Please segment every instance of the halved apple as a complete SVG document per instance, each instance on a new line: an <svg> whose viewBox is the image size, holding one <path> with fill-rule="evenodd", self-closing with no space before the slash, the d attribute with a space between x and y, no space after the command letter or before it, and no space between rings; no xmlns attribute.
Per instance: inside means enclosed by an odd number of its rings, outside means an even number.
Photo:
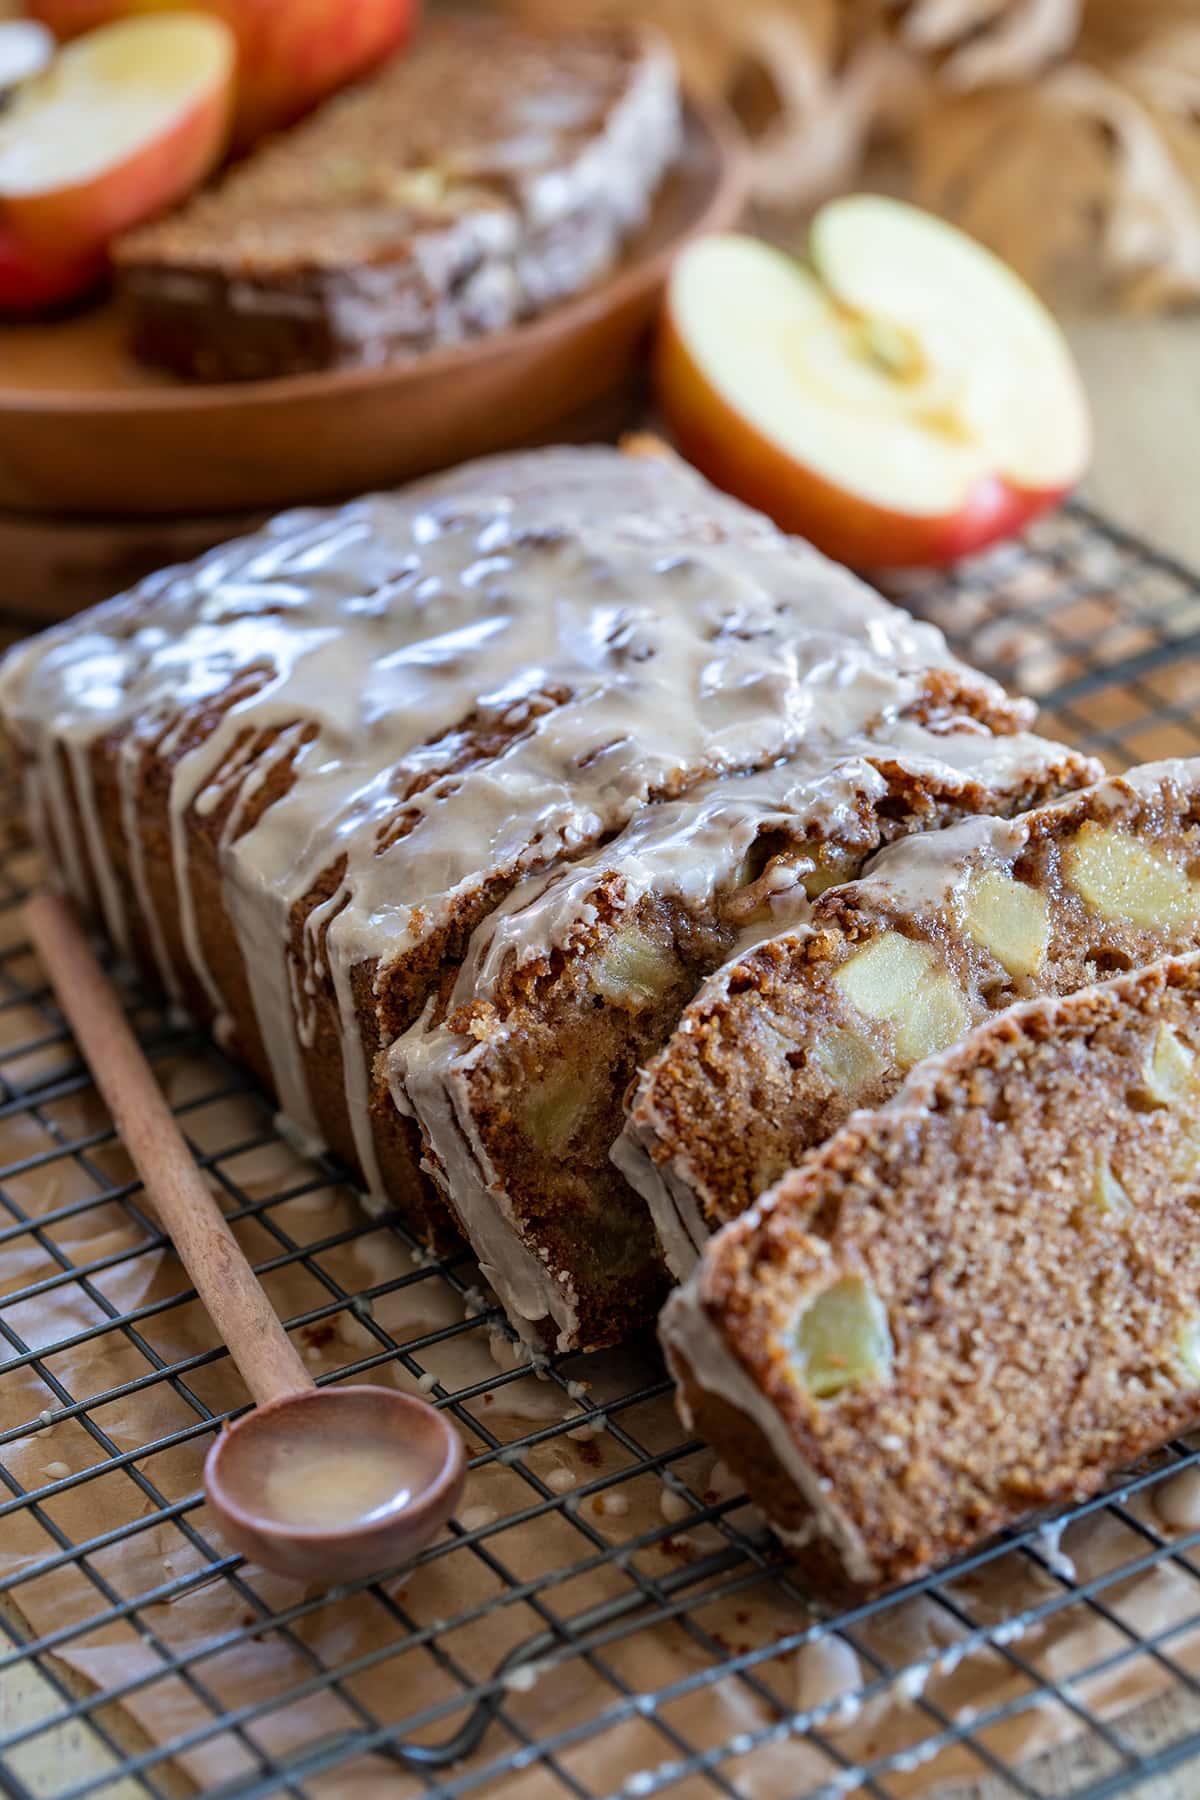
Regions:
<svg viewBox="0 0 1200 1800"><path fill-rule="evenodd" d="M232 97L236 46L228 27L200 12L178 12L116 23L92 32L66 47L43 74L22 86L0 118L0 224L43 260L83 259L123 230L157 214L191 191L215 165L226 141Z"/></svg>
<svg viewBox="0 0 1200 1800"><path fill-rule="evenodd" d="M657 388L664 413L684 453L710 478L840 560L864 567L942 563L1014 532L1076 484L1089 462L1090 426L1085 396L1066 342L1047 309L1003 263L954 227L903 203L863 194L832 202L817 213L810 235L811 267L755 239L733 234L703 238L683 253L673 270L656 356Z"/></svg>
<svg viewBox="0 0 1200 1800"><path fill-rule="evenodd" d="M198 8L219 17L236 35L239 56L234 136L239 147L292 122L308 109L400 48L411 33L417 0L194 0ZM121 17L162 10L178 0L30 0L28 11L64 39Z"/></svg>

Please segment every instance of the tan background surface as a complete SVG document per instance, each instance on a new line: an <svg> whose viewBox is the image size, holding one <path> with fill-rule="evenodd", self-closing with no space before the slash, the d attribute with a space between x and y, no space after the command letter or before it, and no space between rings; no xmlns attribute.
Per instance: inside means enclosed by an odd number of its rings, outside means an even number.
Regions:
<svg viewBox="0 0 1200 1800"><path fill-rule="evenodd" d="M1096 316L1078 318L1068 326L1092 396L1097 428L1096 460L1085 494L1117 521L1140 532L1161 547L1200 567L1200 319L1194 311L1163 318Z"/></svg>

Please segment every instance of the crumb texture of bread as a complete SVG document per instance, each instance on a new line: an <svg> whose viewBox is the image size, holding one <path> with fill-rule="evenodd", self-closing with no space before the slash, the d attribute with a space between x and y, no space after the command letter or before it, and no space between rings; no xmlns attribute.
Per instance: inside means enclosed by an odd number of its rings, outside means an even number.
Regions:
<svg viewBox="0 0 1200 1800"><path fill-rule="evenodd" d="M688 1411L826 1584L878 1588L915 1577L1038 1509L1086 1498L1112 1473L1192 1423L1200 1410L1200 955L1191 954L1059 998L1023 1002L921 1065L887 1108L858 1115L742 1218L721 1232L664 1313L662 1332Z"/></svg>
<svg viewBox="0 0 1200 1800"><path fill-rule="evenodd" d="M131 318L135 352L180 374L212 380L260 378L382 360L449 345L531 316L593 283L611 267L627 240L645 221L662 180L682 147L682 123L674 68L666 44L647 31L542 36L500 19L468 18L430 22L413 48L285 134L268 141L177 212L127 235L115 248L117 283Z"/></svg>
<svg viewBox="0 0 1200 1800"><path fill-rule="evenodd" d="M802 897L888 836L979 811L1016 810L1094 777L1089 759L1029 733L1030 708L953 659L942 637L674 461L595 447L503 455L340 508L299 510L12 650L0 671L0 718L20 750L32 824L62 884L128 955L257 1073L298 1131L333 1148L378 1199L402 1205L427 1243L456 1243L464 1195L447 1200L436 1157L389 1064L396 1041L480 1004L465 1033L498 1055L487 1074L491 1155L516 1119L542 1143L522 1205L539 1230L507 1232L504 1193L484 1194L471 1236L512 1310L533 1337L553 1329L553 1294L577 1284L581 1343L653 1314L662 1279L644 1210L624 1184L599 1182L604 1135L620 1126L620 1089L739 932L769 930L774 906ZM563 1085L585 1065L596 1088L576 1121ZM594 1023L593 1056L584 1057L576 1027L582 1005ZM629 1299L615 1314L602 1295L621 1288Z"/></svg>
<svg viewBox="0 0 1200 1800"><path fill-rule="evenodd" d="M968 1027L1026 997L1070 993L1114 973L1200 947L1200 758L1145 766L1010 820L971 818L938 833L906 836L869 862L861 878L820 894L801 928L776 932L729 961L690 1003L673 1038L648 1065L632 1101L620 1161L651 1203L677 1278L685 1276L709 1231L735 1217L860 1107L880 1106L896 1092L911 1066L959 1038Z"/></svg>
<svg viewBox="0 0 1200 1800"><path fill-rule="evenodd" d="M620 1341L664 1287L654 1213L631 1187L612 1148L622 1137L624 1097L711 971L747 945L789 923L808 933L815 895L855 873L865 858L897 834L943 827L966 811L1022 805L1029 789L992 790L976 732L940 731L905 718L759 774L720 779L639 815L613 842L560 870L520 882L476 933L445 1006L429 1009L389 1052L389 1077L397 1103L420 1124L426 1165L484 1261L499 1225L544 1265L557 1348L580 1348Z"/></svg>

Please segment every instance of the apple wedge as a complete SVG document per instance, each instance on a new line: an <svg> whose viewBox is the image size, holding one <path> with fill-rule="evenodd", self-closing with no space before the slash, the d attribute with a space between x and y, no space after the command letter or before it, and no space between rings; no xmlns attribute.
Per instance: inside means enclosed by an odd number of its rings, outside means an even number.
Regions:
<svg viewBox="0 0 1200 1800"><path fill-rule="evenodd" d="M0 117L0 224L41 260L76 261L101 248L119 232L157 214L190 192L214 166L226 142L233 88L236 45L226 26L199 12L178 12L112 23L67 45L43 74L23 84Z"/></svg>
<svg viewBox="0 0 1200 1800"><path fill-rule="evenodd" d="M290 124L319 101L399 49L410 35L416 11L416 0L195 0L198 9L211 13L229 26L238 43L238 74L234 134L237 145L243 147L265 133ZM30 0L28 11L64 40L124 16L160 11L174 0Z"/></svg>
<svg viewBox="0 0 1200 1800"><path fill-rule="evenodd" d="M809 267L750 237L723 234L698 241L675 263L656 352L656 383L663 411L684 454L713 480L841 561L864 567L945 563L1016 531L1078 483L1089 461L1090 429L1086 399L1066 342L1046 308L1002 262L952 226L903 203L864 194L835 201L818 211L811 230Z"/></svg>

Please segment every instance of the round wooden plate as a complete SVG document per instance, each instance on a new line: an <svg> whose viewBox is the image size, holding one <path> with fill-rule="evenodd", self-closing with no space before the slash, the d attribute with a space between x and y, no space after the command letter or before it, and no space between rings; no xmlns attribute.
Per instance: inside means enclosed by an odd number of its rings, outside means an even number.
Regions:
<svg viewBox="0 0 1200 1800"><path fill-rule="evenodd" d="M119 314L111 305L70 320L0 331L0 508L21 513L116 517L240 512L337 497L399 481L488 451L545 438L556 422L584 412L627 375L658 302L670 262L685 240L734 222L745 194L745 159L735 125L719 109L691 107L688 115L685 155L666 185L650 221L613 275L599 286L527 324L455 348L387 365L235 384L191 385L143 370L125 352Z"/></svg>

